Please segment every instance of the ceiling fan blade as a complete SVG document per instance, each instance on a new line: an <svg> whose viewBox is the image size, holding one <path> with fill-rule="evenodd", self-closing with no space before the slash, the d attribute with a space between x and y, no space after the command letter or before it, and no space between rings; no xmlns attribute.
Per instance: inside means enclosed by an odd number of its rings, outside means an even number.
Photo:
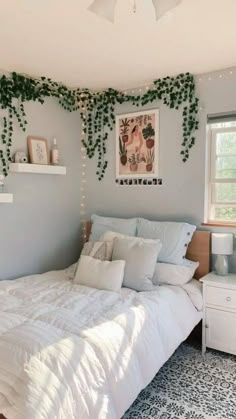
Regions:
<svg viewBox="0 0 236 419"><path fill-rule="evenodd" d="M99 16L100 16L113 23L114 21L115 8L117 0L94 0L90 6L88 7L88 11L89 10Z"/></svg>
<svg viewBox="0 0 236 419"><path fill-rule="evenodd" d="M182 1L183 0L152 0L155 11L157 21L159 19L167 13L172 9L178 6Z"/></svg>

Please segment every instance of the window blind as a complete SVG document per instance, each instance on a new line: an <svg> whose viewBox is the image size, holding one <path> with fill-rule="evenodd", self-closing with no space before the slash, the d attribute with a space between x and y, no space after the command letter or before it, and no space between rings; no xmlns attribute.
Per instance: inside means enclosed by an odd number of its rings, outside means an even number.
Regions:
<svg viewBox="0 0 236 419"><path fill-rule="evenodd" d="M210 124L222 123L227 122L231 122L235 121L236 123L236 111L233 111L229 113L222 113L207 115L207 123Z"/></svg>

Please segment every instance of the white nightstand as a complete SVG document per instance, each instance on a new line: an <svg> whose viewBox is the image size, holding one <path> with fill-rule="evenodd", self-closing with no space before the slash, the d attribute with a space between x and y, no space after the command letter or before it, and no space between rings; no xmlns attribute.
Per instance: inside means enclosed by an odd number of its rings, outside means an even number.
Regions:
<svg viewBox="0 0 236 419"><path fill-rule="evenodd" d="M236 274L230 274L227 276L219 276L212 272L202 278L203 286L203 312L202 347L203 354L205 353L207 347L215 349L236 355Z"/></svg>

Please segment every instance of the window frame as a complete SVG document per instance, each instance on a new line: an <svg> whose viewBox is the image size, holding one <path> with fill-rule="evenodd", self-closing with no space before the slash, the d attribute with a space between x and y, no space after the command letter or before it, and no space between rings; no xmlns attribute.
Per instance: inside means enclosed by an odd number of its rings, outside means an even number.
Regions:
<svg viewBox="0 0 236 419"><path fill-rule="evenodd" d="M216 196L215 184L223 184L227 183L236 184L236 178L216 178L216 159L218 155L216 153L216 139L218 134L223 133L232 132L236 134L236 126L235 124L230 127L221 127L213 126L217 124L212 123L207 125L207 135L208 143L206 179L205 198L205 224L218 225L222 225L229 226L236 225L236 219L231 220L227 220L217 219L213 216L215 208L225 208L230 207L236 208L236 202L231 202L221 203L217 202L215 194ZM222 153L222 156L232 156L236 155L236 153ZM224 122L222 120L222 125Z"/></svg>

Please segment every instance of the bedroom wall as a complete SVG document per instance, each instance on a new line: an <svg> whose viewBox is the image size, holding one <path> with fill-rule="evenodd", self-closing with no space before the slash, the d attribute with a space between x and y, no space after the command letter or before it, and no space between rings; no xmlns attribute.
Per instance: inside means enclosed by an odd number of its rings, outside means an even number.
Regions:
<svg viewBox="0 0 236 419"><path fill-rule="evenodd" d="M86 196L88 217L93 213L110 216L129 217L140 216L155 220L167 220L186 221L196 224L199 228L204 220L204 195L205 173L206 127L207 114L232 111L236 109L235 87L236 83L236 68L229 70L196 76L198 93L202 109L200 113L200 129L197 134L197 140L187 164L182 163L180 154L182 135L182 122L181 111L170 110L159 103L144 107L144 110L152 109L156 107L160 109L160 175L163 179L163 186L153 187L122 187L116 186L115 179L115 130L110 134L107 145L109 166L104 180L100 183L96 177L96 164L94 160L87 162L87 189ZM120 114L135 111L134 107L127 105L123 105L116 108L116 113ZM231 270L236 272L236 254L230 258ZM236 231L228 229L218 228L213 231Z"/></svg>
<svg viewBox="0 0 236 419"><path fill-rule="evenodd" d="M25 103L28 125L27 133L23 133L16 127L14 134L13 151L21 149L26 150L26 138L28 134L47 138L50 142L56 136L60 150L62 163L67 167L67 176L61 176L11 173L7 179L6 189L14 194L14 204L0 204L0 279L12 278L28 274L39 273L53 269L60 269L75 261L79 253L80 238L79 229L79 211L80 207L79 188L80 166L80 144L79 140L80 124L78 113L67 113L52 99L48 99L44 105L33 103Z"/></svg>

